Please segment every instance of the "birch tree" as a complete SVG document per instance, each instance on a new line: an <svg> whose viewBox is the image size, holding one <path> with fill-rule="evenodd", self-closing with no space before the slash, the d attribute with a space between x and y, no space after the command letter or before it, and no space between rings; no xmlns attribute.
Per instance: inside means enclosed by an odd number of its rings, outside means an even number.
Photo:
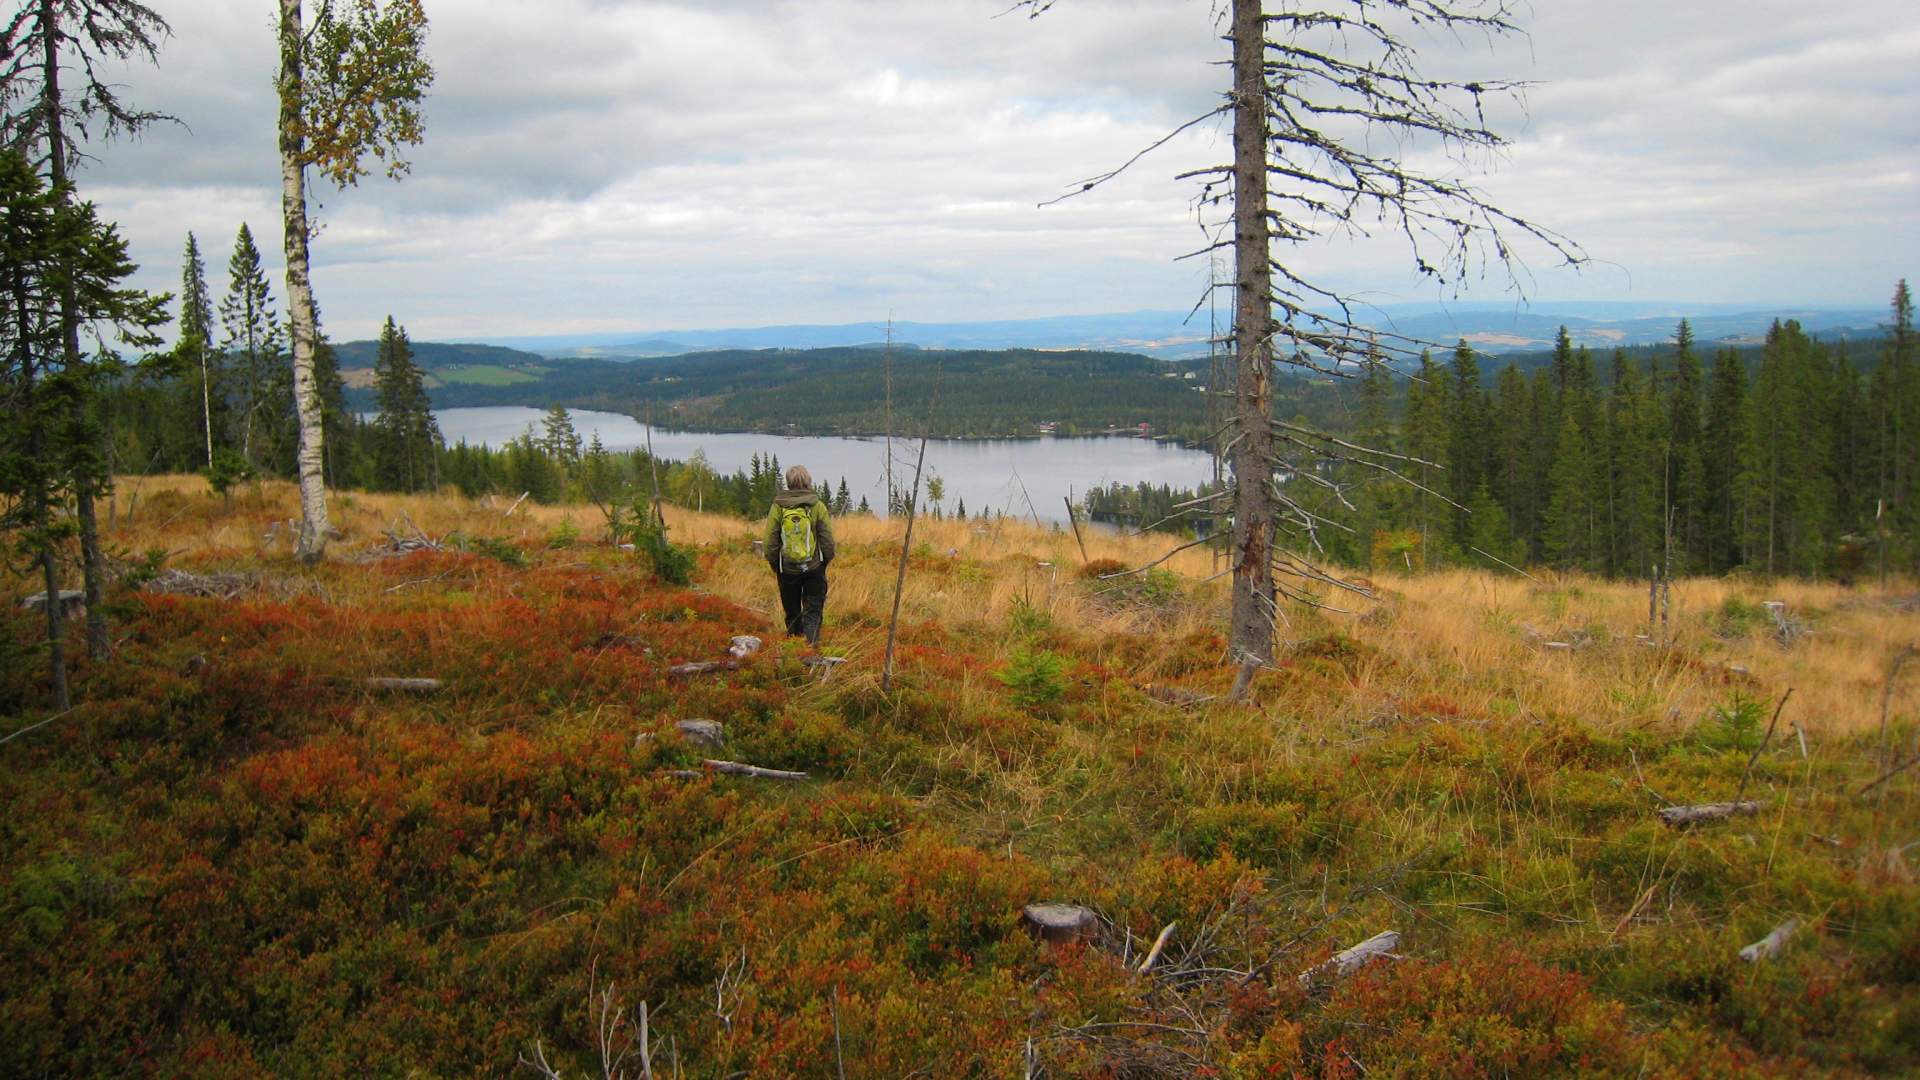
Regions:
<svg viewBox="0 0 1920 1080"><path fill-rule="evenodd" d="M288 307L292 326L293 386L299 426L297 469L303 515L296 552L306 562L322 556L329 529L325 500L323 412L314 375L319 322L311 284L306 179L309 168L339 189L355 185L370 172L369 156L394 180L409 171L403 152L424 139L420 105L434 74L423 50L428 20L418 0L320 0L310 26L304 18L301 0L280 0L278 39L280 54L278 123Z"/></svg>
<svg viewBox="0 0 1920 1080"><path fill-rule="evenodd" d="M1579 247L1551 230L1501 209L1463 178L1460 166L1477 167L1506 144L1485 116L1488 102L1522 98L1524 83L1435 77L1424 57L1425 42L1453 48L1468 38L1490 42L1519 32L1515 0L1332 0L1279 3L1271 13L1260 0L1226 2L1232 78L1221 103L1177 130L1231 116L1233 161L1183 174L1203 184L1197 203L1210 241L1196 256L1231 247L1235 255L1234 281L1208 287L1233 289L1235 375L1232 404L1219 438L1232 468L1230 652L1247 667L1271 662L1278 597L1344 584L1318 566L1316 530L1331 523L1279 482L1328 483L1316 470L1330 460L1396 473L1408 463L1382 450L1355 447L1275 419L1272 406L1275 363L1346 377L1364 370L1375 355L1411 360L1432 343L1361 325L1355 302L1276 256L1276 246L1381 233L1399 238L1416 272L1450 289L1492 272L1517 288L1515 242L1529 239L1567 263L1584 261ZM1081 182L1070 195L1093 189L1140 160L1138 155L1118 168ZM1414 151L1445 157L1444 171L1428 172L1410 163ZM1027 0L1030 15L1044 13L1055 0ZM1275 569L1296 584L1282 588Z"/></svg>

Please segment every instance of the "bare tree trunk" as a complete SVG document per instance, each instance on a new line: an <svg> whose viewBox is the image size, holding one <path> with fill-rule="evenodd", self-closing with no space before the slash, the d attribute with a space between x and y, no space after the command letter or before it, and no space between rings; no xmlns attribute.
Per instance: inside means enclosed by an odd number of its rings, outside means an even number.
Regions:
<svg viewBox="0 0 1920 1080"><path fill-rule="evenodd" d="M104 567L94 502L94 476L85 465L74 472L76 513L82 555L83 587L86 599L86 638L89 657L99 661L108 655L110 644L104 611ZM65 151L59 65L59 13L53 0L41 0L39 13L42 51L42 91L49 177L58 198L70 202ZM64 364L69 372L77 371L82 363L78 333L77 302L70 282L62 288L60 313ZM75 429L81 439L87 436L85 397L75 400Z"/></svg>
<svg viewBox="0 0 1920 1080"><path fill-rule="evenodd" d="M1230 620L1230 649L1237 662L1270 662L1273 655L1274 591L1272 569L1272 545L1275 505L1272 493L1274 451L1272 434L1271 281L1266 154L1269 131L1264 70L1265 30L1261 0L1234 0L1232 22L1234 85L1234 202L1236 277L1235 349L1237 365L1236 394L1227 428L1235 490L1232 539L1233 587Z"/></svg>
<svg viewBox="0 0 1920 1080"><path fill-rule="evenodd" d="M330 529L325 500L322 418L314 371L317 336L317 318L310 280L309 237L304 182L304 141L300 128L302 89L301 42L303 25L301 0L281 0L279 31L281 53L279 130L285 255L289 315L292 326L293 386L299 429L297 464L302 516L296 552L303 562L315 562L322 556Z"/></svg>

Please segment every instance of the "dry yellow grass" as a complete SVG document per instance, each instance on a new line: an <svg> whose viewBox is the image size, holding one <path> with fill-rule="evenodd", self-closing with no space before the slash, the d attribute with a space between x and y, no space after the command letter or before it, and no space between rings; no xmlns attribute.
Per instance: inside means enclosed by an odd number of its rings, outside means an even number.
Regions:
<svg viewBox="0 0 1920 1080"><path fill-rule="evenodd" d="M1689 579L1674 585L1670 648L1649 648L1634 639L1648 630L1645 586L1547 574L1534 581L1471 570L1411 576L1378 575L1376 600L1329 598L1352 613L1293 612L1281 634L1294 645L1338 631L1364 647L1350 693L1330 706L1350 720L1441 707L1483 719L1573 717L1604 727L1691 724L1736 692L1775 701L1791 687L1795 699L1784 717L1814 738L1877 728L1882 684L1892 657L1920 638L1920 608L1895 602L1914 593L1914 582L1897 582L1888 590L1789 580ZM1023 603L1084 639L1149 631L1173 641L1218 623L1225 588L1204 582L1216 573L1215 557L1202 548L1180 552L1162 565L1185 581L1189 602L1153 608L1098 603L1076 577L1081 553L1072 533L1011 520L987 523L921 519L914 527L915 568L908 576L902 619L1001 636L1010 614ZM124 548L159 545L187 565L236 558L289 559L297 499L291 484L267 483L237 491L226 505L193 475L123 479L111 507L109 540ZM584 543L604 536L604 521L591 506L553 507L523 503L507 516L510 500L344 493L330 500L338 553L369 547L410 525L434 537L457 531L539 545L571 525ZM876 630L834 637L834 618L857 612L883 621L891 607L902 522L854 515L834 522L843 557L834 565L828 644L857 655L878 646ZM773 618L778 606L764 564L750 549L759 523L669 506L665 512L671 537L705 552L701 586ZM1751 604L1777 598L1814 630L1789 649L1762 630L1725 638L1716 632L1715 614L1730 596ZM1087 556L1142 566L1178 546L1170 538L1086 531ZM1895 701L1895 715L1913 716L1919 694L1904 686ZM1593 643L1561 651L1544 642L1585 636Z"/></svg>

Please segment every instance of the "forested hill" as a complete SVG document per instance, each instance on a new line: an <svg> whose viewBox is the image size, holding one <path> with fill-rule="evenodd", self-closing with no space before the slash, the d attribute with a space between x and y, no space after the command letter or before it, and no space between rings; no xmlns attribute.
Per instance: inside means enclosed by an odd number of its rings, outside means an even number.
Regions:
<svg viewBox="0 0 1920 1080"><path fill-rule="evenodd" d="M723 430L789 430L812 434L874 433L887 429L888 352L880 348L848 347L807 350L730 350L627 361L519 359L484 370L464 363L438 367L425 358L428 346L415 345L416 355L433 378L433 406L525 405L599 409L643 415L652 407L663 424ZM1040 423L1055 423L1060 431L1096 431L1148 423L1157 431L1198 439L1206 427L1205 360L1169 363L1129 353L895 349L890 360L895 431L918 430L931 419L931 434L957 436L1032 435ZM350 379L352 406L371 409L370 372Z"/></svg>

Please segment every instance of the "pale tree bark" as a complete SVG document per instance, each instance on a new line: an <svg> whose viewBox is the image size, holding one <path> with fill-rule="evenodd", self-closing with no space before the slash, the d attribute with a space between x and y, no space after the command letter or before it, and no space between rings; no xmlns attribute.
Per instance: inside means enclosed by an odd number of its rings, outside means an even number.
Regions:
<svg viewBox="0 0 1920 1080"><path fill-rule="evenodd" d="M304 562L317 561L323 554L330 529L325 498L322 411L317 397L314 370L318 320L310 280L309 239L305 185L305 150L301 119L303 96L301 0L281 0L278 34L281 53L279 139L287 291L292 340L293 388L299 427L297 465L302 518L295 554Z"/></svg>
<svg viewBox="0 0 1920 1080"><path fill-rule="evenodd" d="M1265 210L1268 202L1266 151L1269 130L1263 65L1265 38L1261 0L1234 0L1232 19L1234 88L1232 92L1235 208L1234 224L1236 393L1225 430L1235 490L1231 543L1233 574L1229 646L1236 664L1272 662L1274 636L1273 537L1275 513L1270 484L1275 451L1272 427L1272 340L1270 234Z"/></svg>

